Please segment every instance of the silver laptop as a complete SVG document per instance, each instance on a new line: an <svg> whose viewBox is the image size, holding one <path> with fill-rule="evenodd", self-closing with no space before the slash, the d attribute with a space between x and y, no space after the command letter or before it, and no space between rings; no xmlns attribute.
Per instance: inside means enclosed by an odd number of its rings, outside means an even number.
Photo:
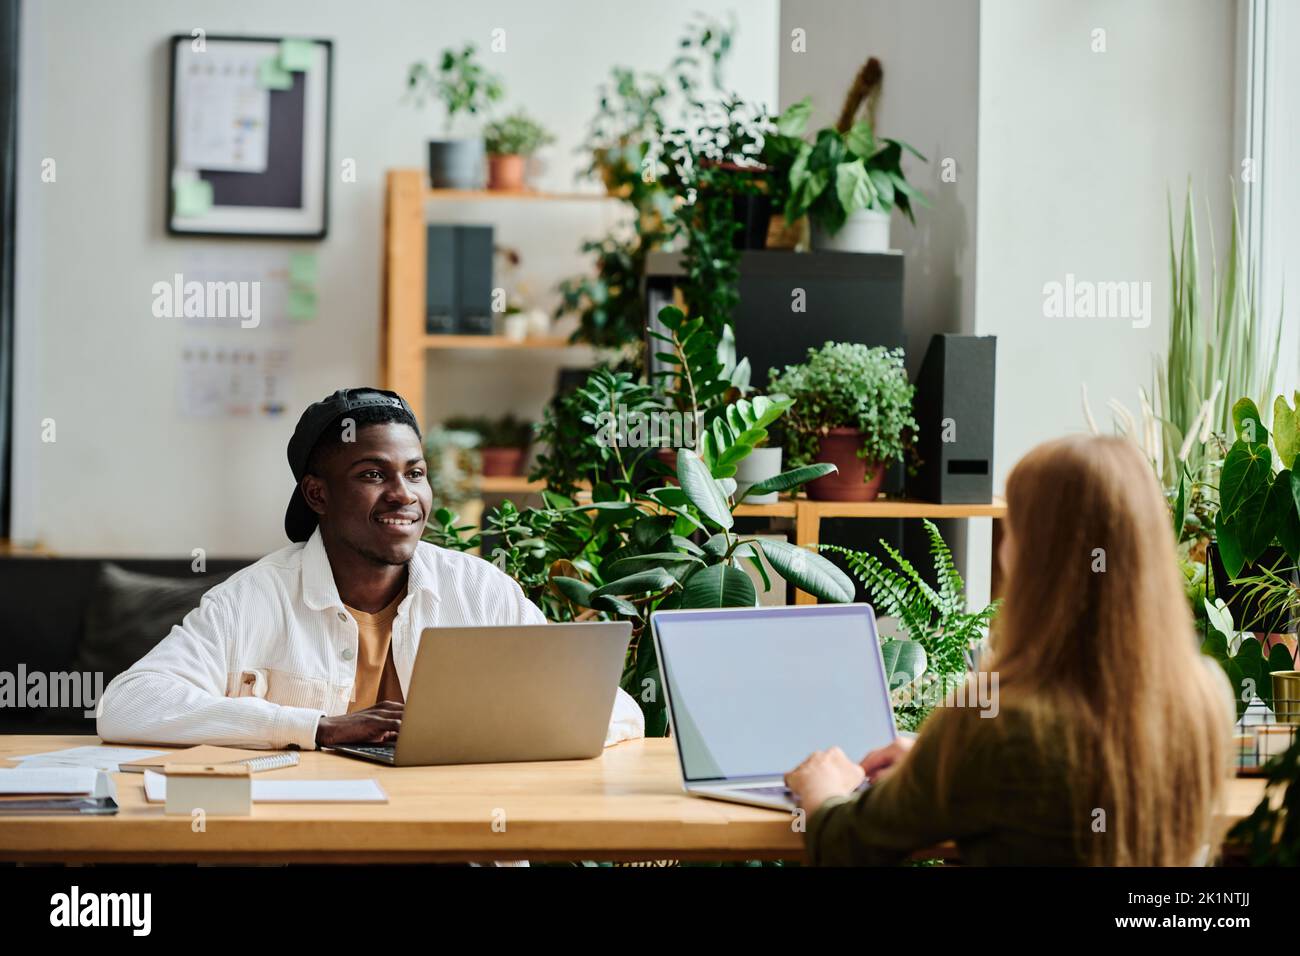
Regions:
<svg viewBox="0 0 1300 956"><path fill-rule="evenodd" d="M422 634L396 743L383 745L348 744L332 748L338 753L397 766L538 761L591 758L601 755L632 630L627 621L487 627L443 627L426 629Z"/></svg>
<svg viewBox="0 0 1300 956"><path fill-rule="evenodd" d="M666 611L654 613L651 623L685 790L692 795L785 810L795 807L795 798L783 784L783 776L813 752L837 745L854 761L895 739L897 735L872 607L864 604Z"/></svg>

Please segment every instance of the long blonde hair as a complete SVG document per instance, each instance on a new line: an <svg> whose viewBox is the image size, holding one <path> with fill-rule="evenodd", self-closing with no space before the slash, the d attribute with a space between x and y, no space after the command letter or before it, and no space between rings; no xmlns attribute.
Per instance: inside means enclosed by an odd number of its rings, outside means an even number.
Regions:
<svg viewBox="0 0 1300 956"><path fill-rule="evenodd" d="M992 640L992 659L986 667L998 673L1001 707L1020 710L1053 737L1046 745L1060 749L1066 760L1080 826L1082 858L1107 865L1189 865L1214 835L1214 822L1230 760L1232 713L1225 680L1217 679L1199 650L1178 567L1169 511L1149 463L1131 441L1122 438L1071 436L1034 447L1013 469L1006 486L1012 560L1007 590Z"/></svg>

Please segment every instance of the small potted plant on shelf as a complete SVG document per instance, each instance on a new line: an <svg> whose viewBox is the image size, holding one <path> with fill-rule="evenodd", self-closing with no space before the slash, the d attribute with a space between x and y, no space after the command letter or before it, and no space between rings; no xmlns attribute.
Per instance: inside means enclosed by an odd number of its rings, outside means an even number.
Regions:
<svg viewBox="0 0 1300 956"><path fill-rule="evenodd" d="M525 189L525 174L528 159L540 148L555 141L553 135L521 110L517 110L504 118L488 123L484 132L488 161L488 188L493 190L518 191Z"/></svg>
<svg viewBox="0 0 1300 956"><path fill-rule="evenodd" d="M479 449L482 460L482 473L484 477L518 476L523 474L524 459L531 439L533 429L530 423L520 421L511 414L498 419L479 417L461 417L449 419L444 426L448 431L472 432L479 436Z"/></svg>
<svg viewBox="0 0 1300 956"><path fill-rule="evenodd" d="M483 137L450 139L454 121L458 115L477 116L503 97L504 90L500 78L488 71L477 61L475 47L468 43L462 50L444 49L436 68L421 61L410 65L407 75L407 93L419 107L431 99L442 100L446 109L444 139L428 141L429 174L434 188L473 189L481 186L484 145Z"/></svg>
<svg viewBox="0 0 1300 956"><path fill-rule="evenodd" d="M912 445L918 426L912 415L913 386L908 381L902 350L851 343L828 343L820 349L810 349L805 363L769 372L769 388L785 395L795 403L786 416L790 468L819 463L833 463L839 470L807 484L808 497L819 500L870 501L878 497L886 468L893 461L901 460Z"/></svg>
<svg viewBox="0 0 1300 956"><path fill-rule="evenodd" d="M812 246L821 250L855 252L883 252L889 250L890 214L896 206L914 223L912 204L930 205L922 192L908 182L901 166L904 150L925 162L926 158L906 142L875 136L874 102L883 74L874 57L860 71L848 95L836 127L819 130L812 144L803 142L789 166L788 197L785 208L786 220L792 223L807 213L812 223ZM867 117L855 122L854 117L863 103L867 104ZM787 124L787 129L796 128L798 113Z"/></svg>

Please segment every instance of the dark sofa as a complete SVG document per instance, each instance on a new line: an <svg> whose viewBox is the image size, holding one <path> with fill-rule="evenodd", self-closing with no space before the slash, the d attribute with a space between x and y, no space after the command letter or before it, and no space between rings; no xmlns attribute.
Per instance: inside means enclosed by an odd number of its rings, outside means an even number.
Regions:
<svg viewBox="0 0 1300 956"><path fill-rule="evenodd" d="M203 593L254 559L210 559L202 573L193 572L190 559L127 559L0 556L0 669L15 685L21 664L27 673L64 674L93 671L102 675L102 687L165 636L199 601ZM0 733L94 734L95 719L83 716L83 709L52 706L6 706L0 697Z"/></svg>

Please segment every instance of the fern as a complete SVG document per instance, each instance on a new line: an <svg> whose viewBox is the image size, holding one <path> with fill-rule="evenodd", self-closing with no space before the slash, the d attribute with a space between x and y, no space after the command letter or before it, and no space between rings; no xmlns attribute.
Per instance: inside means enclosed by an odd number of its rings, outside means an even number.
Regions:
<svg viewBox="0 0 1300 956"><path fill-rule="evenodd" d="M834 545L824 545L818 550L839 553L845 560L850 572L862 582L874 606L887 616L896 617L909 638L920 643L927 654L926 682L941 697L957 685L969 668L969 652L981 638L996 614L998 601L972 612L965 609L965 586L948 546L933 521L925 520L938 590L932 587L906 558L883 540L880 545L898 569L888 566L875 555ZM906 702L896 709L900 728L913 729L922 722L931 708L909 696Z"/></svg>

